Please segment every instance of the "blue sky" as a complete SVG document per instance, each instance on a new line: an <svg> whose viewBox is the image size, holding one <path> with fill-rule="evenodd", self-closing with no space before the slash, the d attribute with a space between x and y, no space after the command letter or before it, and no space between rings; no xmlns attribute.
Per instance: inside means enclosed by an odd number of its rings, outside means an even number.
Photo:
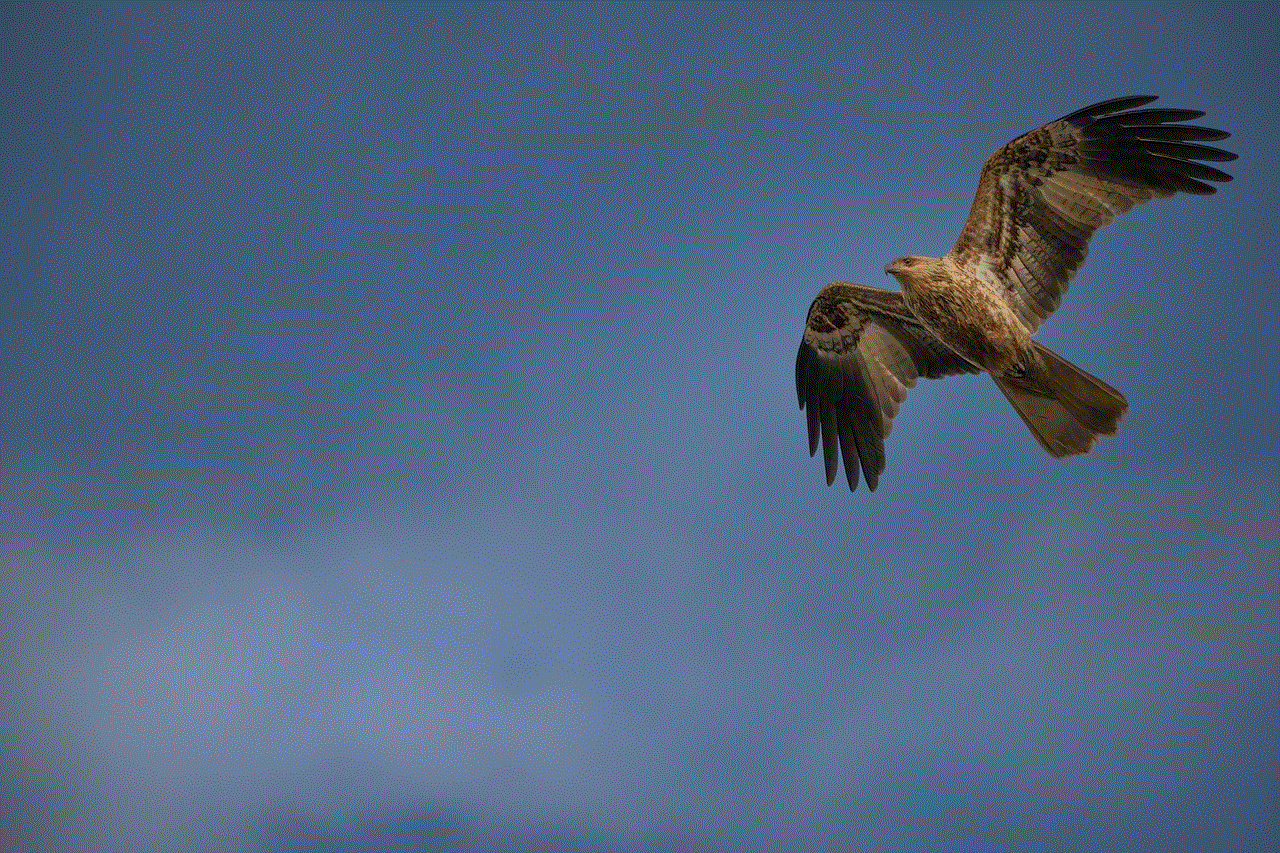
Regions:
<svg viewBox="0 0 1280 853"><path fill-rule="evenodd" d="M5 6L0 469L5 849L254 851L1276 849L1280 698L1280 396L1273 366L1280 323L1277 12L1264 5L1016 4ZM838 278L893 288L882 266L903 253L939 255L955 241L985 157L1013 136L1096 100L1155 93L1163 106L1204 109L1240 157L1218 195L1152 202L1100 233L1062 308L1037 338L1127 394L1131 407L1118 435L1082 458L1049 459L985 376L920 383L901 410L877 493L826 487L795 403L792 369L806 310L820 286Z"/></svg>

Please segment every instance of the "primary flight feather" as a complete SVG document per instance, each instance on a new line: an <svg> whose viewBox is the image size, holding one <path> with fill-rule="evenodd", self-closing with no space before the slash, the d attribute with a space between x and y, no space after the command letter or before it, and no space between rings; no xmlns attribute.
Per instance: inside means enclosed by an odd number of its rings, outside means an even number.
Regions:
<svg viewBox="0 0 1280 853"><path fill-rule="evenodd" d="M1115 99L1087 107L1014 139L986 159L970 214L953 249L941 258L902 256L885 267L901 284L901 292L841 282L825 286L811 305L796 364L797 398L807 415L810 455L822 444L827 483L833 482L842 458L850 490L856 489L860 471L872 491L885 467L884 442L900 405L917 378L988 372L1044 449L1059 458L1088 452L1099 437L1114 436L1128 405L1122 394L1033 341L1031 335L1056 310L1070 280L1083 263L1092 234L1138 204L1177 193L1210 194L1231 176L1200 161L1234 161L1234 154L1198 143L1228 138L1227 132L1181 123L1202 117L1202 111L1139 108L1157 99L1148 95Z"/></svg>

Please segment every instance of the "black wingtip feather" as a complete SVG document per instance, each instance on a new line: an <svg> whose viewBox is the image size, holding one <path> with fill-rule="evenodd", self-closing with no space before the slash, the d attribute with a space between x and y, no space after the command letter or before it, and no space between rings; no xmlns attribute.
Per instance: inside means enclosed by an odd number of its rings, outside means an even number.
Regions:
<svg viewBox="0 0 1280 853"><path fill-rule="evenodd" d="M820 431L820 420L819 407L817 401L811 401L806 412L807 418L807 422L809 445L809 454L812 458L816 453Z"/></svg>
<svg viewBox="0 0 1280 853"><path fill-rule="evenodd" d="M795 373L796 393L799 407L802 411L805 407L804 388L805 356L805 350L806 344L802 341L796 360Z"/></svg>
<svg viewBox="0 0 1280 853"><path fill-rule="evenodd" d="M838 437L836 423L836 414L832 407L828 406L823 409L821 420L822 430L822 446L824 457L824 463L828 486L832 483L838 470Z"/></svg>
<svg viewBox="0 0 1280 853"><path fill-rule="evenodd" d="M1086 118L1095 118L1138 107L1157 100L1159 96L1128 96L1104 101L1088 106L1062 117L1062 121L1074 122Z"/></svg>
<svg viewBox="0 0 1280 853"><path fill-rule="evenodd" d="M838 428L841 453L848 483L851 491L855 491L858 479L858 465L855 441L855 428L849 418L840 419Z"/></svg>
<svg viewBox="0 0 1280 853"><path fill-rule="evenodd" d="M1237 155L1218 148L1178 141L1152 140L1139 137L1136 144L1140 145L1147 151L1152 153L1183 160L1204 160L1216 162L1229 162L1237 159Z"/></svg>
<svg viewBox="0 0 1280 853"><path fill-rule="evenodd" d="M1218 141L1229 137L1230 133L1221 130L1194 125L1175 124L1177 125L1153 125L1127 126L1128 133L1134 138L1154 141L1195 142ZM1114 132L1112 126L1095 124L1081 128L1081 136L1086 140L1104 137Z"/></svg>
<svg viewBox="0 0 1280 853"><path fill-rule="evenodd" d="M1164 125L1197 119L1203 117L1205 113L1199 110L1173 109L1151 109L1147 110L1136 110L1110 115L1096 119L1092 124L1106 126L1139 127L1147 125Z"/></svg>
<svg viewBox="0 0 1280 853"><path fill-rule="evenodd" d="M1093 166L1103 173L1137 178L1163 194L1179 192L1201 195L1211 194L1216 191L1208 182L1225 182L1232 179L1227 173L1198 161L1229 162L1238 158L1234 153L1190 142L1225 139L1229 133L1213 129L1172 123L1202 117L1203 111L1172 109L1140 109L1114 113L1115 108L1136 105L1140 98L1112 101L1105 109L1087 108L1079 112L1075 121L1083 140L1078 153L1083 161L1097 161Z"/></svg>

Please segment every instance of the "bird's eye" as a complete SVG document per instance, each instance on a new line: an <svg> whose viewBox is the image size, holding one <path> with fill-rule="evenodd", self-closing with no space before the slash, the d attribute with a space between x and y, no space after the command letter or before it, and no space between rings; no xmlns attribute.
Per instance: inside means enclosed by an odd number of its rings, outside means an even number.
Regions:
<svg viewBox="0 0 1280 853"><path fill-rule="evenodd" d="M916 263L914 258L907 257L902 259L901 263L905 266L911 267Z"/></svg>

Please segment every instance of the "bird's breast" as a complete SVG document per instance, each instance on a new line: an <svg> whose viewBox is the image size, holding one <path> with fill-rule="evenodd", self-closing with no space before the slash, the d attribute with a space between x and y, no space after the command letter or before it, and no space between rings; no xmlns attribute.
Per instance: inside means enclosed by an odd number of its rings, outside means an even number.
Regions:
<svg viewBox="0 0 1280 853"><path fill-rule="evenodd" d="M918 279L902 282L905 301L917 318L941 340L967 360L989 372L999 375L1019 366L1025 366L1032 350L1029 333L1005 301L984 283L978 280L958 280Z"/></svg>

